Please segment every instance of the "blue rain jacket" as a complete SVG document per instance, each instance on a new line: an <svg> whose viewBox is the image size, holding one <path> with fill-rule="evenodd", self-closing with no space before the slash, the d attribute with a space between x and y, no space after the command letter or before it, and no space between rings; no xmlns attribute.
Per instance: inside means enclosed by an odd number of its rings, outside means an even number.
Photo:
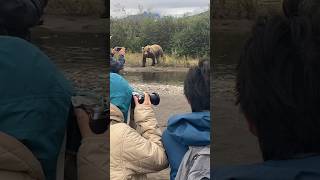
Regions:
<svg viewBox="0 0 320 180"><path fill-rule="evenodd" d="M170 179L174 180L177 172L179 168L181 162L185 154L188 150L188 146L205 146L210 144L210 126L211 128L210 111L204 112L196 112L174 116L169 119L167 128L164 132L162 136L162 140L167 154L171 170L170 175Z"/></svg>

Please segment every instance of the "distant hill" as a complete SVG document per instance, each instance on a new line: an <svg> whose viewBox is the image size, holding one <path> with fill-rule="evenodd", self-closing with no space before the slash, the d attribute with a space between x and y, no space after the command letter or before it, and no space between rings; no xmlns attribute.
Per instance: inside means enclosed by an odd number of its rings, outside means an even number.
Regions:
<svg viewBox="0 0 320 180"><path fill-rule="evenodd" d="M196 19L201 18L199 19L203 18L210 17L210 11L208 10L209 11L202 12L202 13L189 16L186 16L182 18L189 19Z"/></svg>
<svg viewBox="0 0 320 180"><path fill-rule="evenodd" d="M159 19L161 18L160 14L150 12L146 12L146 11L140 14L132 15L131 15L121 18L110 18L112 19L127 20L139 21L145 19Z"/></svg>
<svg viewBox="0 0 320 180"><path fill-rule="evenodd" d="M122 18L119 19L123 20L140 21L146 19L160 19L162 17L161 15L157 13L147 12L146 11L140 14L132 15ZM193 19L194 18L201 18L210 16L210 11L206 11L199 14L191 15L186 14L185 16L179 18Z"/></svg>

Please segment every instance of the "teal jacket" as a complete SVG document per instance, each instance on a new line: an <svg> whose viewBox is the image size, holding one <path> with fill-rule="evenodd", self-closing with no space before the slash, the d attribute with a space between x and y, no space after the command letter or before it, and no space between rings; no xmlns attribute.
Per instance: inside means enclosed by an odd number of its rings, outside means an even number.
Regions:
<svg viewBox="0 0 320 180"><path fill-rule="evenodd" d="M47 180L54 180L56 172L56 163L57 159L65 133L69 110L71 103L72 88L68 82L53 64L46 55L33 45L21 39L12 37L0 36L0 82L1 86L0 91L0 131L10 135L16 138L29 148L40 162L43 168Z"/></svg>

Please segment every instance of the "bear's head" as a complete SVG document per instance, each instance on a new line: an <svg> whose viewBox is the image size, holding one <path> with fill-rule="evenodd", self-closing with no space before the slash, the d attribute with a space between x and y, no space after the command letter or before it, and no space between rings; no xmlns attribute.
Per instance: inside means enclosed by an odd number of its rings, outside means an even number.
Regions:
<svg viewBox="0 0 320 180"><path fill-rule="evenodd" d="M147 54L151 53L152 49L151 51L151 46L149 45L145 46L143 49L143 54L145 55L149 55Z"/></svg>

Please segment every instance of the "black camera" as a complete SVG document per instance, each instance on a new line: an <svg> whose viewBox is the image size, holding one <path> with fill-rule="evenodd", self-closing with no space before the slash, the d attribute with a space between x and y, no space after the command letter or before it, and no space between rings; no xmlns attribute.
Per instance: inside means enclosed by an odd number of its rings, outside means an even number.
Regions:
<svg viewBox="0 0 320 180"><path fill-rule="evenodd" d="M150 94L148 94L150 98L151 104L156 105L158 105L160 102L160 97L158 93L154 92ZM145 98L145 94L143 93L137 92L133 92L132 95L137 97L138 98L138 102L141 104L143 103Z"/></svg>
<svg viewBox="0 0 320 180"><path fill-rule="evenodd" d="M124 48L122 47L115 47L114 50L118 52L122 49Z"/></svg>
<svg viewBox="0 0 320 180"><path fill-rule="evenodd" d="M94 104L86 102L81 99L78 103L72 103L70 107L68 122L67 129L67 150L71 152L77 152L81 144L81 135L79 127L78 128L77 118L75 115L74 108L80 108L84 110L88 114L89 118L89 125L91 130L96 134L101 134L105 132L108 128L110 123L110 117L109 115L110 113L108 105L105 102L103 105L99 104Z"/></svg>

